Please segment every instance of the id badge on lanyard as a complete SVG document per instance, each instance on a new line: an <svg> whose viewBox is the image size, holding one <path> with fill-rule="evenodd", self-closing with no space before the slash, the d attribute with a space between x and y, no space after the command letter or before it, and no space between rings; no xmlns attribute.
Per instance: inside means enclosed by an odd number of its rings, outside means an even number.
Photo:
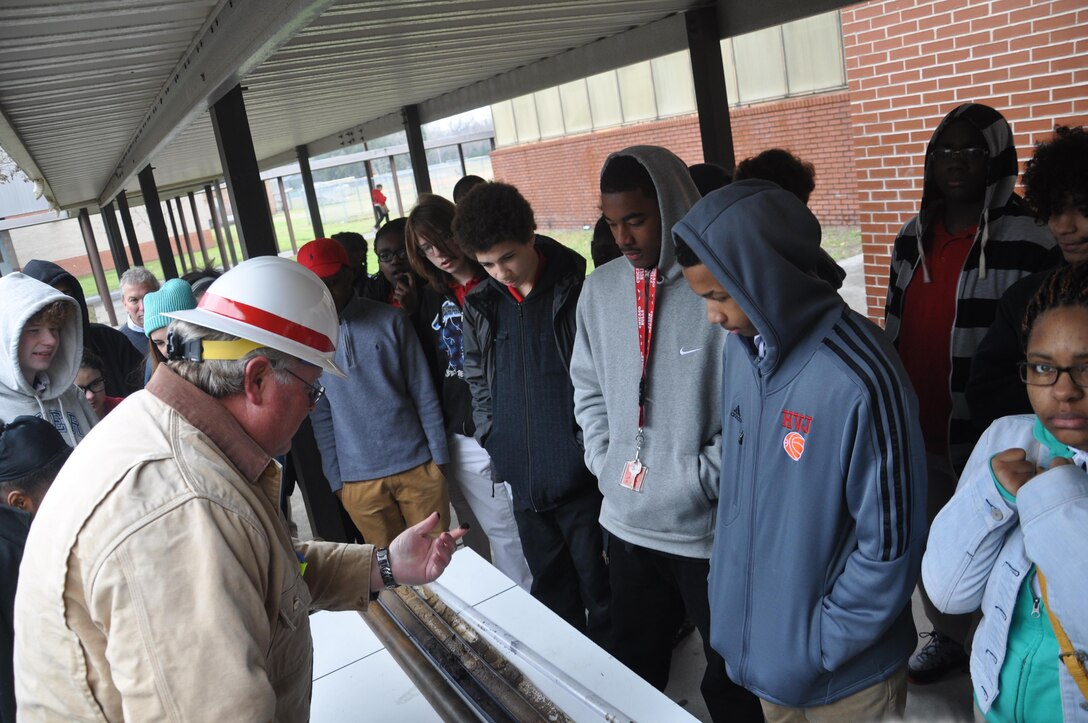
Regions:
<svg viewBox="0 0 1088 723"><path fill-rule="evenodd" d="M647 469L640 459L641 450L645 441L644 430L646 422L646 394L658 278L657 268L650 271L634 268L636 300L636 314L641 362L641 374L638 386L638 425L635 440L635 457L625 463L619 486L637 492L642 491Z"/></svg>

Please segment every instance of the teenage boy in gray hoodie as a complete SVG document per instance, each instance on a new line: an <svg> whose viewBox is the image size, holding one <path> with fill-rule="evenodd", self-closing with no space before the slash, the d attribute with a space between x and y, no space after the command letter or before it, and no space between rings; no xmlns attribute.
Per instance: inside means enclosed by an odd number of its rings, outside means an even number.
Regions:
<svg viewBox="0 0 1088 723"><path fill-rule="evenodd" d="M71 447L75 447L97 422L97 416L80 391L72 384L79 370L83 346L83 326L76 301L46 284L21 273L13 273L0 278L0 346L4 353L0 354L0 421L9 422L22 415L36 416L51 423Z"/></svg>
<svg viewBox="0 0 1088 723"><path fill-rule="evenodd" d="M927 531L925 453L914 392L890 342L880 329L847 307L829 283L818 277L821 232L818 221L796 196L765 180L738 181L705 197L674 228L678 257L691 290L705 299L707 321L730 332L723 354L723 471L709 584L712 646L725 657L730 676L760 697L768 721L825 720L871 721L902 717L906 696L906 664L916 644L910 597L918 577Z"/></svg>
<svg viewBox="0 0 1088 723"><path fill-rule="evenodd" d="M700 688L714 721L762 721L758 699L728 680L721 657L710 648L707 578L713 535L721 456L720 377L718 354L725 336L721 329L704 324L702 302L685 286L674 257L671 228L700 197L683 161L662 147L635 146L609 156L601 173L601 207L623 256L597 269L587 278L577 308L577 332L571 364L576 419L583 432L586 464L598 480L603 499L600 521L606 531L615 657L661 690L668 682L673 642L686 613L701 631L708 665Z"/></svg>

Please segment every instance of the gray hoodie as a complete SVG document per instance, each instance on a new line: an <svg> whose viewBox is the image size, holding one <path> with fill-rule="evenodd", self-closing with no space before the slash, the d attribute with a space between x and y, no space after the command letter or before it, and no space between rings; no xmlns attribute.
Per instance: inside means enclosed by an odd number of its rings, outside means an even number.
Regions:
<svg viewBox="0 0 1088 723"><path fill-rule="evenodd" d="M720 381L720 352L724 338L724 330L706 323L703 301L690 291L675 260L671 229L700 197L681 159L661 147L635 146L612 155L634 156L649 172L657 190L661 219L662 245L658 268L660 273L648 376L645 439L640 459L647 469L640 493L619 486L625 463L634 458L638 415L638 392L641 373L633 268L626 258L615 259L594 271L585 282L577 311L577 332L571 365L576 420L583 431L586 464L597 478L604 497L600 522L605 529L623 540L661 552L693 558L709 559L713 536L721 454Z"/></svg>
<svg viewBox="0 0 1088 723"><path fill-rule="evenodd" d="M97 418L84 396L73 384L79 368L83 344L83 328L80 310L75 300L44 283L20 273L14 273L0 278L0 339L4 353L0 355L0 421L10 421L21 415L35 416L50 421L73 448L89 432ZM46 371L38 375L39 389L27 382L18 360L19 342L24 326L37 312L57 301L70 305L72 310L62 327L59 347Z"/></svg>

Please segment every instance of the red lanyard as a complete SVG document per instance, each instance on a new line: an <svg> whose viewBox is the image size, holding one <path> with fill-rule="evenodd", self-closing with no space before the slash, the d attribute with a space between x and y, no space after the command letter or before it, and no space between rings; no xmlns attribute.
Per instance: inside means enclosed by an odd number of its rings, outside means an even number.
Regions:
<svg viewBox="0 0 1088 723"><path fill-rule="evenodd" d="M642 370L639 385L639 430L645 426L646 387L652 338L657 286L657 268L649 271L639 268L635 268L636 317L639 334L639 342Z"/></svg>

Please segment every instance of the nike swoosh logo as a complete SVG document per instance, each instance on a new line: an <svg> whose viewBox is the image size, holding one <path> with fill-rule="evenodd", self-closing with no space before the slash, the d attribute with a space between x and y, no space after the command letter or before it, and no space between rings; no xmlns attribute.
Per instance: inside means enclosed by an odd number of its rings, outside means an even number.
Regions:
<svg viewBox="0 0 1088 723"><path fill-rule="evenodd" d="M688 349L680 348L680 356L684 356L700 351L702 347L692 349Z"/></svg>

